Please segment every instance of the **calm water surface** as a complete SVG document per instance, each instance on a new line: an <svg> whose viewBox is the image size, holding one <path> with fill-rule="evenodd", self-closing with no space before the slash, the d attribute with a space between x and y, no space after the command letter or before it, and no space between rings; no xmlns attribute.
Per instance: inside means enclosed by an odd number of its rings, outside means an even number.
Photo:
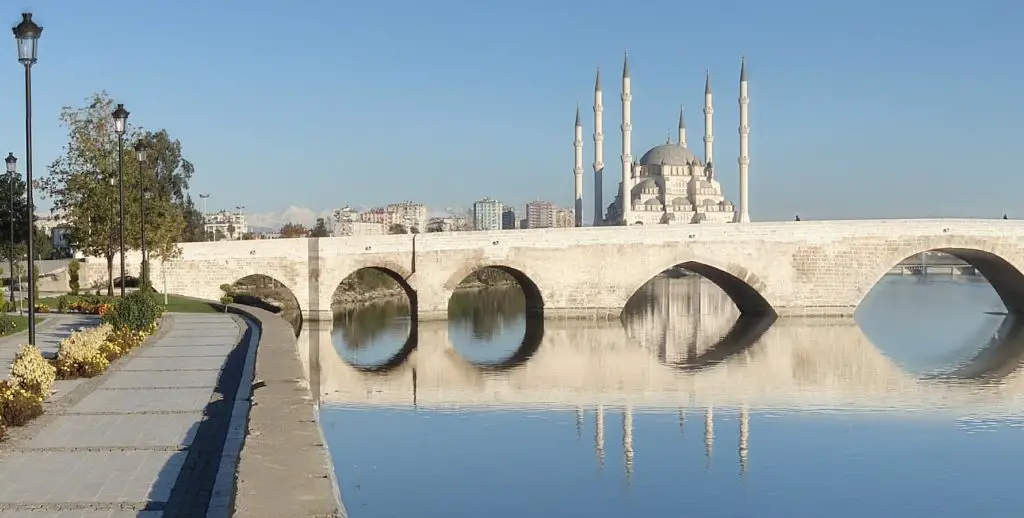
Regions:
<svg viewBox="0 0 1024 518"><path fill-rule="evenodd" d="M411 338L407 309L385 305L345 316L333 326L303 330L299 344L319 344L323 425L350 517L510 517L678 516L727 517L1018 516L1024 499L1018 486L1024 475L1024 378L1017 368L1024 356L1024 332L1003 314L1002 305L989 285L970 278L887 277L871 292L854 321L786 318L772 323L741 318L728 298L709 282L689 277L653 281L632 301L622 322L526 321L519 290L492 290L456 296L450 322L421 322Z"/></svg>

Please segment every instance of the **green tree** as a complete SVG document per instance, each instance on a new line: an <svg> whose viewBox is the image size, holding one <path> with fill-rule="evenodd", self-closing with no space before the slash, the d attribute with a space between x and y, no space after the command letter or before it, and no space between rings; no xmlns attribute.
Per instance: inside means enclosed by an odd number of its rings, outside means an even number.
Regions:
<svg viewBox="0 0 1024 518"><path fill-rule="evenodd" d="M388 234L405 234L409 232L407 230L404 224L396 223L391 225L388 229Z"/></svg>
<svg viewBox="0 0 1024 518"><path fill-rule="evenodd" d="M287 223L281 227L279 234L281 238L294 238L307 237L309 232L302 224Z"/></svg>
<svg viewBox="0 0 1024 518"><path fill-rule="evenodd" d="M316 224L310 232L309 236L317 238L326 237L330 235L325 222L324 218L316 218Z"/></svg>
<svg viewBox="0 0 1024 518"><path fill-rule="evenodd" d="M234 239L234 234L236 230L234 225L232 224L234 223L229 223L226 229L228 235L230 239Z"/></svg>
<svg viewBox="0 0 1024 518"><path fill-rule="evenodd" d="M113 295L113 260L119 248L118 233L119 222L118 203L118 143L111 115L115 105L105 91L90 96L85 107L63 107L59 119L68 132L68 141L61 156L49 166L49 174L40 182L42 194L53 200L53 212L64 217L70 226L70 240L73 247L90 256L102 257L106 260L108 274L107 293ZM143 186L155 186L153 198L146 203L146 229L147 247L151 257L166 259L178 254L176 243L181 238L184 227L184 216L179 203L192 170L181 171L180 143L168 139L164 131L153 133L130 127L125 139L124 178L126 193L133 193L124 199L126 248L134 249L140 248L140 198L137 194ZM140 139L147 141L152 150L146 163L140 166L130 148Z"/></svg>
<svg viewBox="0 0 1024 518"><path fill-rule="evenodd" d="M69 288L72 295L78 295L80 288L80 273L81 263L76 259L72 259L68 265L69 283Z"/></svg>

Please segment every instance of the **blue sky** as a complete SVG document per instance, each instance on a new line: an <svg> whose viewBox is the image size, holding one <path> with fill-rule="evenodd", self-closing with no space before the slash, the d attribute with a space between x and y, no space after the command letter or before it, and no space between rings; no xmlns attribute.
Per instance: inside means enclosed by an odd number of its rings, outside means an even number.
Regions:
<svg viewBox="0 0 1024 518"><path fill-rule="evenodd" d="M170 130L197 168L192 192L210 192L210 209L241 205L268 222L285 211L315 213L345 204L372 205L412 198L438 209L492 196L518 206L537 197L572 204L573 112L579 102L585 115L585 221L591 221L592 91L595 66L605 69L606 203L618 182L618 84L623 48L629 48L633 81L634 155L662 142L674 130L679 104L687 105L690 145L701 153L703 72L711 69L716 98L716 171L729 197L737 200L737 79L740 54L747 55L751 102L751 210L753 219L834 218L1024 215L1019 122L1024 114L1023 77L1019 64L1023 49L1024 3L990 0L971 5L943 0L819 2L809 0L684 2L673 1L531 0L482 2L470 0L372 1L177 0L172 2L24 0L7 5L9 26L28 8L45 28L34 76L36 175L59 154L66 138L56 119L62 105L80 105L90 93L105 88L132 112L130 122ZM8 45L7 80L0 82L0 106L10 122L0 126L0 146L24 155L22 78L13 40Z"/></svg>

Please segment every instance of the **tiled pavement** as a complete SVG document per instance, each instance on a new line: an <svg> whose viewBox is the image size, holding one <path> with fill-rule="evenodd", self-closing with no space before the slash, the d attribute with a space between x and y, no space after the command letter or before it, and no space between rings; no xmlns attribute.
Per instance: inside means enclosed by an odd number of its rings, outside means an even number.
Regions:
<svg viewBox="0 0 1024 518"><path fill-rule="evenodd" d="M210 469L216 475L224 433L210 432L203 414L222 400L234 401L233 384L218 379L222 368L240 371L238 354L229 355L242 338L246 326L233 315L218 314L168 315L170 330L107 373L96 389L53 418L37 434L0 459L0 518L81 517L85 518L160 517L167 513L177 516L199 516L196 501L209 501ZM202 488L182 488L197 477L208 477ZM0 343L0 354L8 349ZM36 341L43 343L41 332ZM238 376L234 371L226 379Z"/></svg>

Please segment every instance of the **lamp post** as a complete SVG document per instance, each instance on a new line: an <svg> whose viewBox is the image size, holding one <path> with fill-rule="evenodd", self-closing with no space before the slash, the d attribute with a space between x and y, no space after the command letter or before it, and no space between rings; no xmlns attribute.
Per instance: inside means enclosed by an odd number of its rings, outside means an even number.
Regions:
<svg viewBox="0 0 1024 518"><path fill-rule="evenodd" d="M13 305L15 299L14 262L14 221L15 217L14 210L14 190L17 159L11 151L5 160L9 187L9 212L10 216L9 227L9 249L8 253L9 257L10 279L10 300ZM6 312L6 307L2 309Z"/></svg>
<svg viewBox="0 0 1024 518"><path fill-rule="evenodd" d="M146 287L148 278L148 264L146 240L146 203L147 195L145 163L147 154L147 147L143 141L139 140L134 147L139 164L140 208L141 261L140 270L140 288Z"/></svg>
<svg viewBox="0 0 1024 518"><path fill-rule="evenodd" d="M18 25L12 28L16 40L19 56L18 61L23 64L25 71L25 98L26 106L25 117L26 139L26 190L28 222L29 226L27 240L28 309L28 345L35 345L35 304L34 265L32 258L34 254L34 211L32 165L32 131L31 68L37 61L38 42L43 28L37 25L32 19L32 13L22 13L23 19Z"/></svg>
<svg viewBox="0 0 1024 518"><path fill-rule="evenodd" d="M119 242L120 264L120 296L125 297L126 272L125 263L125 226L124 205L125 199L124 182L123 159L123 151L124 135L129 114L122 104L118 104L112 115L114 120L114 129L118 139L119 208Z"/></svg>
<svg viewBox="0 0 1024 518"><path fill-rule="evenodd" d="M210 197L210 193L200 193L199 196L203 201L203 231L204 237L203 241L209 241L209 236L207 231L208 205L208 200Z"/></svg>

